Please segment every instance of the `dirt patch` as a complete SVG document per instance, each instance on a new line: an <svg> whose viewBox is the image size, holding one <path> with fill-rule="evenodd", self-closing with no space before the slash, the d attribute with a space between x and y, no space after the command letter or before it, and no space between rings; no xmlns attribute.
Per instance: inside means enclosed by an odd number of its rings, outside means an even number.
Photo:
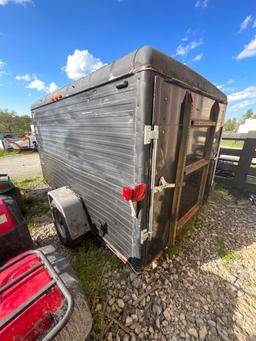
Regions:
<svg viewBox="0 0 256 341"><path fill-rule="evenodd" d="M12 179L31 178L39 176L43 175L42 174L41 166L39 157L38 153L34 152L33 153L27 154L26 155L6 156L0 158L0 173L7 173Z"/></svg>

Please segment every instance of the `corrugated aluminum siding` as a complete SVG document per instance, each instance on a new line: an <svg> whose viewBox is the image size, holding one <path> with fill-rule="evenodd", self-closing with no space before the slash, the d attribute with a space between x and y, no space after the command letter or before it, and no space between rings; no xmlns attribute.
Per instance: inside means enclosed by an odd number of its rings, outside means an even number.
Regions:
<svg viewBox="0 0 256 341"><path fill-rule="evenodd" d="M135 144L136 132L135 120L136 98L136 76L130 76L128 80L128 87L119 90L115 87L120 81L112 83L68 97L62 100L36 109L34 118L43 172L48 183L54 188L64 186L69 186L83 198L93 223L99 228L103 224L107 224L108 232L104 238L126 258L132 257L133 221L129 204L121 198L121 189L125 186L134 185L135 179Z"/></svg>

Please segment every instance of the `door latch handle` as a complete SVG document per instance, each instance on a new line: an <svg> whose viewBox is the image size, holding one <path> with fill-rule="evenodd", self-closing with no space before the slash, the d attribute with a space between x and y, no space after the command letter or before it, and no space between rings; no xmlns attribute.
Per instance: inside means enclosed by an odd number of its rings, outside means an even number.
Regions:
<svg viewBox="0 0 256 341"><path fill-rule="evenodd" d="M166 182L166 181L163 176L161 176L159 181L159 185L154 187L154 193L160 192L165 189L168 188L182 187L185 186L185 182L181 183L170 183Z"/></svg>

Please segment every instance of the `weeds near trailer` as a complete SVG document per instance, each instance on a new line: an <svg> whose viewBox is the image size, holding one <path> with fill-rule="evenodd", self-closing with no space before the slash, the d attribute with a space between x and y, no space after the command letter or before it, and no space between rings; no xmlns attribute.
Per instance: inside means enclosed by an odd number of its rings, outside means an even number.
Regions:
<svg viewBox="0 0 256 341"><path fill-rule="evenodd" d="M177 253L178 247L175 245L171 245L167 248L166 252L169 258L171 258Z"/></svg>
<svg viewBox="0 0 256 341"><path fill-rule="evenodd" d="M217 241L218 253L219 257L221 257L223 261L223 264L226 269L226 270L230 272L232 270L233 262L240 259L241 257L239 254L231 250L228 250L225 245L225 241L223 236L218 236Z"/></svg>
<svg viewBox="0 0 256 341"><path fill-rule="evenodd" d="M166 257L168 258L172 258L177 254L178 250L182 248L186 242L196 230L200 228L200 224L198 220L198 214L203 215L207 215L208 209L207 203L201 207L199 212L194 216L183 226L182 227L178 233L176 240L176 244L174 245L169 245L165 252Z"/></svg>
<svg viewBox="0 0 256 341"><path fill-rule="evenodd" d="M15 180L14 182L16 187L17 187L24 191L28 190L33 188L33 190L36 186L44 184L44 180L42 176L40 176L33 178L23 179Z"/></svg>
<svg viewBox="0 0 256 341"><path fill-rule="evenodd" d="M46 192L40 194L40 196L36 197L34 197L32 201L31 199L25 201L27 223L30 230L34 228L37 221L41 218L45 219L46 217L50 217L50 214L51 215L48 201L47 194Z"/></svg>
<svg viewBox="0 0 256 341"><path fill-rule="evenodd" d="M17 180L14 182L16 187L20 188L24 202L26 211L26 218L27 224L30 230L34 229L36 222L51 216L50 215L50 210L47 195L48 187L45 187L43 177L39 176L39 177L24 179Z"/></svg>
<svg viewBox="0 0 256 341"><path fill-rule="evenodd" d="M82 284L82 287L85 293L89 300L95 296L100 296L104 294L104 290L103 279L104 271L110 267L115 268L119 267L121 263L116 256L114 256L107 251L103 252L100 248L97 242L90 239L86 239L81 246L76 254L73 259L73 267L77 274Z"/></svg>
<svg viewBox="0 0 256 341"><path fill-rule="evenodd" d="M106 292L106 285L104 282L104 276L105 272L111 270L122 269L123 265L117 257L104 248L101 247L98 242L88 238L84 241L79 249L75 254L72 261L72 266L78 278L82 288L89 302L90 308L94 318L93 330L102 336L109 322L105 315L105 310L104 305L101 310L97 310L96 302L101 299L105 301L105 306L107 302L103 299ZM127 279L128 274L125 272L121 272L120 277Z"/></svg>

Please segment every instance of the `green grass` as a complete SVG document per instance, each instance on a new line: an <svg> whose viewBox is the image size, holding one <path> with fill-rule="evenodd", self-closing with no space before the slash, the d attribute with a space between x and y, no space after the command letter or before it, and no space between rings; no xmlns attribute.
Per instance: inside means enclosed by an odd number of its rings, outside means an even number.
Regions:
<svg viewBox="0 0 256 341"><path fill-rule="evenodd" d="M0 157L9 156L21 154L17 151L13 150L9 151L2 149L0 149Z"/></svg>
<svg viewBox="0 0 256 341"><path fill-rule="evenodd" d="M221 144L220 142L221 147L229 147L233 148L242 149L243 147L243 145L244 143L240 141L238 143L234 140L221 140Z"/></svg>
<svg viewBox="0 0 256 341"><path fill-rule="evenodd" d="M110 269L113 270L120 268L120 280L127 280L129 274L125 270L124 266L119 259L108 250L106 250L101 247L91 239L86 239L73 258L72 266L77 276L88 301L93 317L93 330L103 339L104 332L109 322L105 315L106 301L105 295L106 293L106 286L104 282L104 273ZM96 299L100 299L102 306L101 311L95 311L96 305Z"/></svg>
<svg viewBox="0 0 256 341"><path fill-rule="evenodd" d="M42 176L37 176L39 177L29 178L22 178L14 181L15 186L21 189L22 190L26 190L33 189L35 187L44 183L44 180Z"/></svg>
<svg viewBox="0 0 256 341"><path fill-rule="evenodd" d="M235 260L239 260L241 257L239 254L234 251L230 250L227 249L225 245L225 241L223 236L219 236L217 239L218 255L222 258L224 267L226 268L226 270L230 272L232 269L233 263Z"/></svg>
<svg viewBox="0 0 256 341"><path fill-rule="evenodd" d="M79 250L73 258L72 265L80 281L83 290L89 301L91 301L95 296L100 297L105 291L103 282L102 277L106 269L110 268L115 269L122 266L122 264L117 257L110 253L108 250L104 251L99 247L99 245L90 239L85 240Z"/></svg>
<svg viewBox="0 0 256 341"><path fill-rule="evenodd" d="M38 218L44 217L50 217L50 211L47 194L47 190L35 190L36 186L44 184L44 180L42 176L24 179L15 180L14 182L15 186L19 188L22 194L25 206L26 212L26 219L29 229L31 230L35 227L35 223Z"/></svg>
<svg viewBox="0 0 256 341"><path fill-rule="evenodd" d="M166 251L167 255L171 258L176 254L178 249L177 245L169 245Z"/></svg>
<svg viewBox="0 0 256 341"><path fill-rule="evenodd" d="M47 191L39 195L32 198L29 198L24 201L25 202L26 214L26 219L29 229L32 230L35 226L35 224L38 219L39 218L44 217L46 218L51 216L51 214L47 195Z"/></svg>

